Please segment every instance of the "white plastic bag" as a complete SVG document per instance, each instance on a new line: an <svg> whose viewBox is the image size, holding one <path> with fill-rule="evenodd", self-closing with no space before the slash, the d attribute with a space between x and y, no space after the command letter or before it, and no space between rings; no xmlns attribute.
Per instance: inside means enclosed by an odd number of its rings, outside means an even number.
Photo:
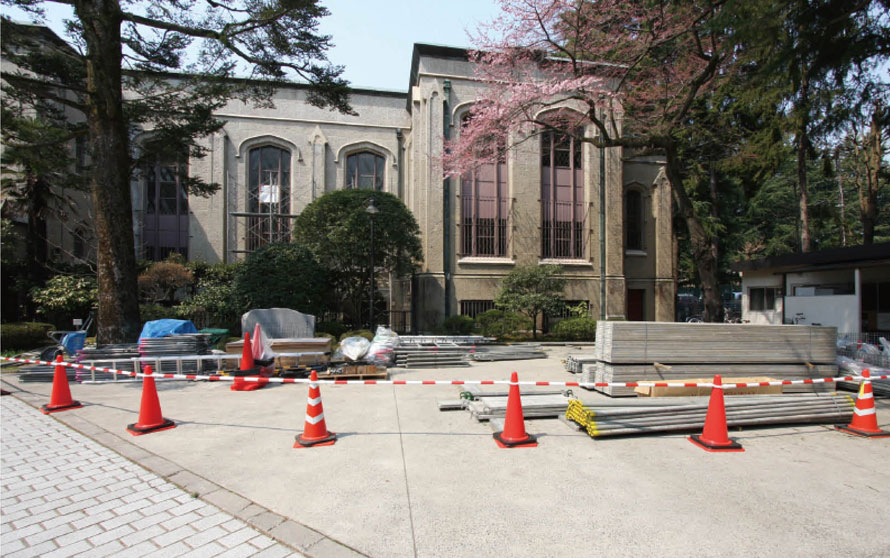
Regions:
<svg viewBox="0 0 890 558"><path fill-rule="evenodd" d="M394 350L399 344L399 336L389 328L382 326L378 326L375 336L368 351L368 360L375 363L384 364L392 364L394 361Z"/></svg>
<svg viewBox="0 0 890 558"><path fill-rule="evenodd" d="M347 337L340 342L340 349L347 360L357 361L366 355L370 347L371 343L366 338L357 336L355 337Z"/></svg>

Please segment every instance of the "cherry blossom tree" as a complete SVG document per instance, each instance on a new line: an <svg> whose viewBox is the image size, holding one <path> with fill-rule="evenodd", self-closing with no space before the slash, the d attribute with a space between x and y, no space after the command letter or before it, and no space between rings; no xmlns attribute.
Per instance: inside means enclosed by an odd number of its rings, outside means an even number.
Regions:
<svg viewBox="0 0 890 558"><path fill-rule="evenodd" d="M449 145L444 164L452 175L461 175L481 163L490 162L517 144L537 137L542 132L555 131L604 148L625 147L637 154L662 154L677 209L688 229L692 254L704 293L705 320L721 320L723 316L717 276L718 251L716 238L708 234L684 186L686 168L680 157L679 133L686 128L700 98L716 90L733 73L735 53L724 33L724 7L720 1L696 0L675 3L667 0L500 0L502 14L490 24L482 27L474 38L478 48L471 52L478 78L487 83L458 139ZM585 126L596 133L585 133Z"/></svg>

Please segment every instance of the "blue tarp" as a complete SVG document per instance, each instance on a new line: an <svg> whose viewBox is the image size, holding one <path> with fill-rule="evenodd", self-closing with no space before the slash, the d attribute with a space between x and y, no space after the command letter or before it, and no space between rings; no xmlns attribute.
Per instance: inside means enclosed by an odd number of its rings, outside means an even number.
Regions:
<svg viewBox="0 0 890 558"><path fill-rule="evenodd" d="M180 334L199 333L192 322L187 320L167 319L162 319L146 322L140 335L139 339L148 338L158 338L176 334Z"/></svg>

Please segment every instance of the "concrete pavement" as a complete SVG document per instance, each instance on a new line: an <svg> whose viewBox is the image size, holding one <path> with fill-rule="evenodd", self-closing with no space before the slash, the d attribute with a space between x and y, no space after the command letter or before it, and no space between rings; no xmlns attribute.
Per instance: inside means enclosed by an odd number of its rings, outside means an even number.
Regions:
<svg viewBox="0 0 890 558"><path fill-rule="evenodd" d="M844 435L824 426L748 429L732 433L748 450L740 454L712 454L701 451L679 434L594 440L554 419L526 421L528 432L540 435L538 448L505 450L495 447L489 426L470 420L466 412L438 412L436 401L458 397L454 386L321 386L327 426L341 436L335 446L294 451L292 437L302 429L306 402L305 386L271 386L255 392L230 392L226 383L158 382L163 415L178 422L176 429L133 438L123 430L138 415L140 384L72 385L72 393L85 407L55 417L215 505L309 556L432 557L585 555L616 556L878 556L890 555L885 518L890 517L890 440L867 440ZM514 368L522 380L571 380L559 360L573 350L558 348L546 360L482 363L466 368L409 371L391 369L397 379L507 379ZM35 405L47 402L50 385L25 384L15 395ZM890 426L890 401L878 400L878 423ZM587 402L602 400L599 395L576 389L575 394ZM4 373L6 390L17 387Z"/></svg>

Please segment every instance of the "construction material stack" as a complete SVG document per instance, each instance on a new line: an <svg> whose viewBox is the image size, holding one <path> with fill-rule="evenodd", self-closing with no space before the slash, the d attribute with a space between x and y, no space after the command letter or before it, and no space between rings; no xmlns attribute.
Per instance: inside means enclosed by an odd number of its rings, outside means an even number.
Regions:
<svg viewBox="0 0 890 558"><path fill-rule="evenodd" d="M621 406L586 406L579 400L573 399L569 402L565 418L587 431L591 437L601 437L671 431L693 431L702 428L708 411L709 401L704 398L666 398L655 405L650 400L630 401ZM727 427L756 426L780 424L820 423L839 424L851 419L855 402L849 395L825 394L797 394L793 395L772 395L732 396L725 399Z"/></svg>
<svg viewBox="0 0 890 558"><path fill-rule="evenodd" d="M307 353L300 356L278 356L275 360L275 366L282 369L287 369L297 367L311 367L317 365L325 364L329 361L332 348L331 338L326 337L316 338L274 338L269 340L271 351L277 354ZM226 343L226 353L240 355L244 344L243 340ZM230 366L236 361L230 361Z"/></svg>
<svg viewBox="0 0 890 558"><path fill-rule="evenodd" d="M156 373L168 373L191 374L202 372L206 369L213 370L217 366L214 362L197 359L149 360L153 357L183 357L197 355L206 355L210 353L209 334L191 333L187 334L176 334L163 337L145 338L140 339L138 346L140 355L143 359L143 365L150 364Z"/></svg>
<svg viewBox="0 0 890 558"><path fill-rule="evenodd" d="M832 327L794 325L704 324L660 322L615 322L601 321L597 323L596 363L583 365L582 382L680 381L708 377L718 374L728 377L769 377L794 380L812 378L833 377L838 370L835 361L836 329ZM797 384L784 386L784 393L827 391L835 389L832 384ZM634 389L627 387L598 387L597 390L611 396L634 396Z"/></svg>

